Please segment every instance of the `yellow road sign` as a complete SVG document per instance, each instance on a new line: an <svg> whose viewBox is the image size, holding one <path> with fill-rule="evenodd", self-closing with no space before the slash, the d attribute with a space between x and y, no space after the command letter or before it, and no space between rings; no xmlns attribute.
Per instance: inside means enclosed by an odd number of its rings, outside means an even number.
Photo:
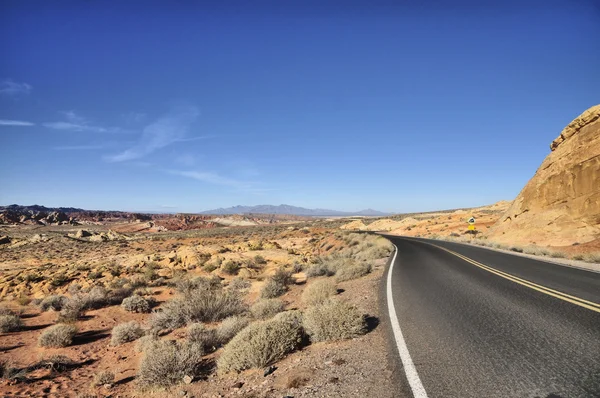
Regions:
<svg viewBox="0 0 600 398"><path fill-rule="evenodd" d="M472 224L468 226L468 230L475 230L475 225L472 225Z"/></svg>

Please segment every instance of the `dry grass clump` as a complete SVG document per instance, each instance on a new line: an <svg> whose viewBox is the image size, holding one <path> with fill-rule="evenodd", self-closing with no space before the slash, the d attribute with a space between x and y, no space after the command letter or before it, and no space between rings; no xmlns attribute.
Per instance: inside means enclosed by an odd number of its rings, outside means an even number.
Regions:
<svg viewBox="0 0 600 398"><path fill-rule="evenodd" d="M287 287L271 278L268 278L261 290L260 297L262 298L269 299L278 297L282 295L287 291Z"/></svg>
<svg viewBox="0 0 600 398"><path fill-rule="evenodd" d="M278 313L284 311L285 306L284 302L278 299L261 299L254 303L250 309L253 316L258 319L267 319L272 317Z"/></svg>
<svg viewBox="0 0 600 398"><path fill-rule="evenodd" d="M130 312L141 313L148 313L151 311L152 303L145 298L138 295L133 295L126 298L122 301L121 306L125 310Z"/></svg>
<svg viewBox="0 0 600 398"><path fill-rule="evenodd" d="M299 348L302 341L302 328L295 318L278 316L270 320L257 322L249 325L234 337L225 347L217 362L218 369L223 372L232 371L240 371L252 368L260 368L271 364L281 359L291 352Z"/></svg>
<svg viewBox="0 0 600 398"><path fill-rule="evenodd" d="M316 305L321 304L331 297L337 294L337 289L336 285L333 281L326 279L321 279L323 280L318 280L311 283L304 289L302 296L302 300L305 304L309 305Z"/></svg>
<svg viewBox="0 0 600 398"><path fill-rule="evenodd" d="M202 361L203 349L199 345L187 342L179 343L175 341L162 340L158 340L148 346L141 361L140 368L138 374L138 383L142 388L163 387L167 387L176 384L181 383L186 376L193 378L198 375L199 367Z"/></svg>
<svg viewBox="0 0 600 398"><path fill-rule="evenodd" d="M583 259L585 260L583 261L594 263L600 263L600 252L597 252L593 253L585 254Z"/></svg>
<svg viewBox="0 0 600 398"><path fill-rule="evenodd" d="M242 314L247 311L248 307L243 301L239 293L235 291L219 289L213 290L195 290L184 296L169 301L162 306L162 311L153 314L150 320L150 325L153 330L160 330L177 328L193 322L216 322L229 316Z"/></svg>
<svg viewBox="0 0 600 398"><path fill-rule="evenodd" d="M339 268L336 272L335 277L338 282L341 282L359 278L366 275L371 272L372 268L370 263L352 263L351 265L344 267Z"/></svg>
<svg viewBox="0 0 600 398"><path fill-rule="evenodd" d="M140 324L134 321L129 322L120 324L116 326L112 329L111 345L115 346L130 342L138 339L144 335L144 331L140 325Z"/></svg>
<svg viewBox="0 0 600 398"><path fill-rule="evenodd" d="M219 326L216 331L218 340L221 344L226 344L250 323L249 319L245 317L239 316L231 316L223 320Z"/></svg>
<svg viewBox="0 0 600 398"><path fill-rule="evenodd" d="M366 323L364 315L360 313L356 307L341 301L330 299L321 305L313 306L307 309L303 316L303 325L312 342L348 339L353 338L366 333Z"/></svg>
<svg viewBox="0 0 600 398"><path fill-rule="evenodd" d="M143 336L138 339L135 345L135 350L138 352L142 352L146 351L148 347L152 344L153 344L159 340L158 336L154 334L148 334Z"/></svg>
<svg viewBox="0 0 600 398"><path fill-rule="evenodd" d="M57 324L50 327L41 334L38 340L38 344L42 347L46 347L57 348L69 346L72 343L73 339L77 332L77 327L72 325L64 324Z"/></svg>
<svg viewBox="0 0 600 398"><path fill-rule="evenodd" d="M67 297L60 295L51 295L46 297L40 302L39 307L40 311L45 312L49 310L60 311L67 299Z"/></svg>
<svg viewBox="0 0 600 398"><path fill-rule="evenodd" d="M104 370L96 374L92 383L92 386L96 386L95 387L99 386L110 385L114 384L115 376L115 375L112 371L108 370Z"/></svg>
<svg viewBox="0 0 600 398"><path fill-rule="evenodd" d="M206 351L211 351L217 348L220 344L217 334L217 330L208 328L204 324L200 323L193 323L188 326L187 331L187 339L190 343L194 343L199 345Z"/></svg>
<svg viewBox="0 0 600 398"><path fill-rule="evenodd" d="M61 309L59 313L58 322L63 322L65 323L74 322L82 316L84 312L88 305L87 296L82 294L79 294L67 299L63 304Z"/></svg>
<svg viewBox="0 0 600 398"><path fill-rule="evenodd" d="M7 314L5 315L0 315L0 332L3 333L19 331L23 327L23 323L19 316L15 314Z"/></svg>
<svg viewBox="0 0 600 398"><path fill-rule="evenodd" d="M329 269L326 264L322 262L317 262L319 263L314 264L307 268L305 272L307 277L312 278L310 277L327 276L331 276L335 274L335 272Z"/></svg>

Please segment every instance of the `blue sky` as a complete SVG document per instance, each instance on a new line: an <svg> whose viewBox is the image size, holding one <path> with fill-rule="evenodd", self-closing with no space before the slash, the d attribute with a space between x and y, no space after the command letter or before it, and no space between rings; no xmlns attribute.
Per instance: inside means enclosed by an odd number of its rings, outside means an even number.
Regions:
<svg viewBox="0 0 600 398"><path fill-rule="evenodd" d="M549 144L572 119L600 100L600 55L597 40L600 35L600 8L591 1L548 1L458 2L355 2L208 2L2 1L0 11L0 204L36 204L102 209L191 212L240 204L280 204L349 210L369 207L384 211L404 212L473 206L514 198L549 152Z"/></svg>

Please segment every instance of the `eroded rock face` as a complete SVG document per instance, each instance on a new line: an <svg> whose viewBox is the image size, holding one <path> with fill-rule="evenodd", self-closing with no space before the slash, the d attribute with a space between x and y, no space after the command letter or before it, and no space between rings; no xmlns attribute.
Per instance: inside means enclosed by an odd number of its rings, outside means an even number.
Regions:
<svg viewBox="0 0 600 398"><path fill-rule="evenodd" d="M532 179L526 185L509 208L493 227L488 235L492 240L509 243L528 244L533 243L541 245L563 246L591 241L600 238L600 104L589 109L571 122L551 144L552 153L547 156Z"/></svg>

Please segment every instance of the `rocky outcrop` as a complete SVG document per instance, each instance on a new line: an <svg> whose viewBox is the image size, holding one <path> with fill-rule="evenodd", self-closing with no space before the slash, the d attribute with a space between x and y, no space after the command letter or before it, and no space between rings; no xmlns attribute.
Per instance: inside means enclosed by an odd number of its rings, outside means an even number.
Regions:
<svg viewBox="0 0 600 398"><path fill-rule="evenodd" d="M552 246L563 246L587 242L600 238L600 104L587 110L569 124L551 144L551 152L543 162L535 174L505 213L492 228L487 236L496 241L510 243L547 245Z"/></svg>

